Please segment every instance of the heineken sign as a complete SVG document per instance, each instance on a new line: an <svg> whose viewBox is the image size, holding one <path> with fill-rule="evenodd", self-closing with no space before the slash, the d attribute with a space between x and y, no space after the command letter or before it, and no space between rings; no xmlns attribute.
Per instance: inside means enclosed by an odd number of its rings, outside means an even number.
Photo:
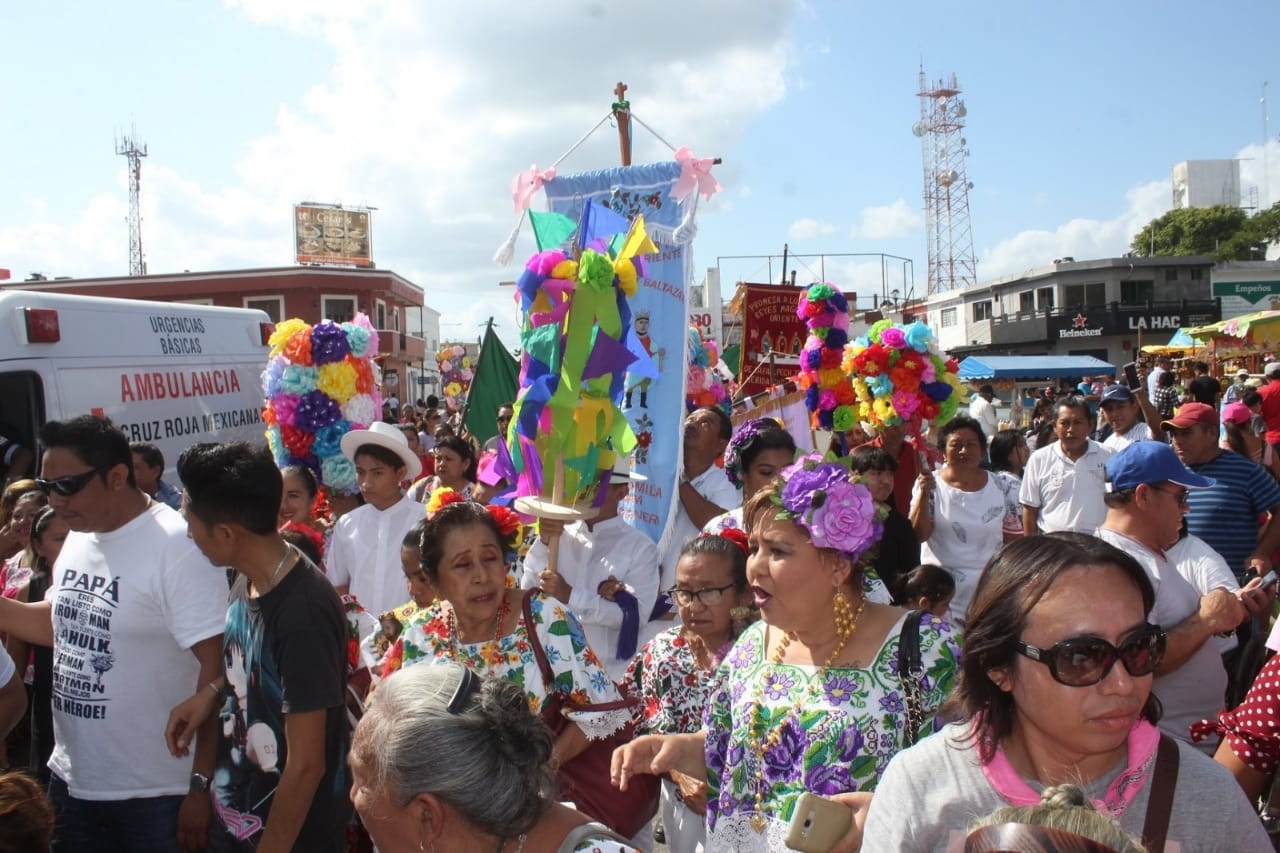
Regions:
<svg viewBox="0 0 1280 853"><path fill-rule="evenodd" d="M1072 341L1077 339L1101 337L1105 335L1129 335L1159 332L1173 332L1184 326L1200 325L1218 321L1219 313L1215 304L1206 300L1189 303L1158 303L1150 307L1098 306L1082 309L1064 309L1047 317L1047 332L1050 340Z"/></svg>

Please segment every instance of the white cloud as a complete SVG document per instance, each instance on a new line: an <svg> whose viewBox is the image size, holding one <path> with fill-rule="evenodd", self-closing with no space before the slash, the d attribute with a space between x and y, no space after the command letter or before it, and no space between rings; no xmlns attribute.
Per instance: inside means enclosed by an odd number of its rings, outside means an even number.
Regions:
<svg viewBox="0 0 1280 853"><path fill-rule="evenodd" d="M788 237L792 240L807 240L830 235L837 231L838 227L824 221L806 217L792 222L788 231Z"/></svg>
<svg viewBox="0 0 1280 853"><path fill-rule="evenodd" d="M723 15L723 4L712 0L652 0L639 17L629 8L595 0L564 0L534 4L466 3L443 14L414 0L313 0L226 0L227 8L262 26L282 28L325 45L335 57L299 100L279 106L272 131L248 143L236 160L232 185L208 186L175 171L153 150L143 172L144 247L150 272L288 264L292 261L290 204L303 200L373 205L374 260L424 287L428 303L465 328L497 316L509 347L518 344L509 291L496 282L517 277L518 267L495 268L489 259L515 222L508 188L513 175L535 161L544 169L608 112L615 82L626 79L633 111L674 145L690 144L705 157L732 149L753 118L785 96L791 62L788 26L796 11L795 0L759 0ZM126 191L120 191L94 199L77 222L52 222L38 214L21 227L0 230L0 254L11 268L81 276L127 271ZM617 161L617 135L608 122L560 166L565 173ZM669 149L640 127L635 128L635 162L669 158ZM515 254L517 262L534 250L527 227Z"/></svg>
<svg viewBox="0 0 1280 853"><path fill-rule="evenodd" d="M850 236L855 239L868 240L886 240L910 236L921 231L923 227L923 218L919 210L910 205L904 199L900 198L888 205L867 207L862 210L859 223L851 227Z"/></svg>

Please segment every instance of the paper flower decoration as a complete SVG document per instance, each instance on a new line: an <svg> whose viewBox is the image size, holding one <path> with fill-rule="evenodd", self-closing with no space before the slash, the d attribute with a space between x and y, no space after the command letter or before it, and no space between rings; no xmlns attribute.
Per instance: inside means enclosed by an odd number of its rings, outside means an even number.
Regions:
<svg viewBox="0 0 1280 853"><path fill-rule="evenodd" d="M687 330L689 345L689 362L686 373L686 407L688 411L705 406L717 406L727 415L731 414L731 393L717 367L722 366L717 345L714 340L704 339L697 327L691 326Z"/></svg>
<svg viewBox="0 0 1280 853"><path fill-rule="evenodd" d="M938 350L931 331L924 323L916 322L904 327L885 319L874 324L863 337L859 337L845 348L840 368L851 377L850 384L857 402L859 418L879 428L905 423L913 434L919 434L922 422L944 423L956 414L964 386L958 376L956 361Z"/></svg>
<svg viewBox="0 0 1280 853"><path fill-rule="evenodd" d="M437 354L437 364L442 380L442 389L446 405L453 410L461 410L465 404L473 376L471 370L464 367L471 361L465 354L467 349L461 345L445 345Z"/></svg>
<svg viewBox="0 0 1280 853"><path fill-rule="evenodd" d="M840 370L841 355L848 338L849 319L847 298L838 289L828 283L813 283L800 297L796 313L807 325L809 334L800 357L800 387L805 390L805 403L812 415L814 425L821 429L841 432L850 429L856 421L856 413L847 394L841 394L838 389L849 380Z"/></svg>
<svg viewBox="0 0 1280 853"><path fill-rule="evenodd" d="M381 407L380 372L372 357L377 353L377 337L367 316L361 313L351 322L338 324L328 320L313 326L295 317L278 324L269 341L270 355L262 374L268 444L278 465L299 464L311 468L325 487L350 494L357 489L354 466L341 454L340 439L350 429L367 427Z"/></svg>
<svg viewBox="0 0 1280 853"><path fill-rule="evenodd" d="M784 487L772 498L779 509L778 518L791 520L805 529L816 547L834 549L857 563L883 536L883 521L887 514L887 507L879 506L865 485L851 479L849 468L838 462L824 462L819 455L810 453L779 473Z"/></svg>

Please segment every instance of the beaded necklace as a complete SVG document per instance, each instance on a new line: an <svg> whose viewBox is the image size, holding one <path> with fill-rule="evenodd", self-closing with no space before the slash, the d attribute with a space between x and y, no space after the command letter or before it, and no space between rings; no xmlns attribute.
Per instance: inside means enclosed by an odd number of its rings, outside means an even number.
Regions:
<svg viewBox="0 0 1280 853"><path fill-rule="evenodd" d="M688 642L696 665L708 672L714 673L718 668L725 654L732 648L733 642L732 638L722 645L719 651L713 654L701 636L686 630L682 630L682 634ZM704 659L706 663L704 667L703 663Z"/></svg>
<svg viewBox="0 0 1280 853"><path fill-rule="evenodd" d="M489 643L485 644L486 648L481 651L482 656L486 657L490 667L498 667L502 662L500 644L503 624L510 610L509 596L503 590L502 597L495 621L494 639ZM450 605L447 615L448 638L450 649L450 659L458 661L458 646L459 642L455 609Z"/></svg>
<svg viewBox="0 0 1280 853"><path fill-rule="evenodd" d="M866 599L864 595L857 609L850 617L847 604L836 607L836 624L838 640L835 648L811 679L808 689L802 693L780 722L769 733L757 755L759 763L754 798L754 813L747 821L756 833L763 833L767 825L767 811L765 807L765 792L767 787L765 755L771 750L776 748L781 740L784 728L792 717L798 721L804 705L811 699L816 701L815 686L820 689L823 684L826 671L833 666L856 631L858 621L866 605ZM748 730L753 742L758 742L764 734L764 721L760 718L767 678L761 673ZM795 632L785 633L771 659L771 666L775 668L780 665L790 644L796 636Z"/></svg>

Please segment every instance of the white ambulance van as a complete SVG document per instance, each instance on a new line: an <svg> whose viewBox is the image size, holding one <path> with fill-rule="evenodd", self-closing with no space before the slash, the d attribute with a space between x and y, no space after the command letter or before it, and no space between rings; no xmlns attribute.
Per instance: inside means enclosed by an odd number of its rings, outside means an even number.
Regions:
<svg viewBox="0 0 1280 853"><path fill-rule="evenodd" d="M0 434L39 454L37 435L42 423L89 413L110 418L133 441L151 442L161 449L170 475L181 451L196 442L237 440L264 441L263 400L260 375L267 363L268 339L274 327L264 312L256 310L60 294L8 289L0 292Z"/></svg>

